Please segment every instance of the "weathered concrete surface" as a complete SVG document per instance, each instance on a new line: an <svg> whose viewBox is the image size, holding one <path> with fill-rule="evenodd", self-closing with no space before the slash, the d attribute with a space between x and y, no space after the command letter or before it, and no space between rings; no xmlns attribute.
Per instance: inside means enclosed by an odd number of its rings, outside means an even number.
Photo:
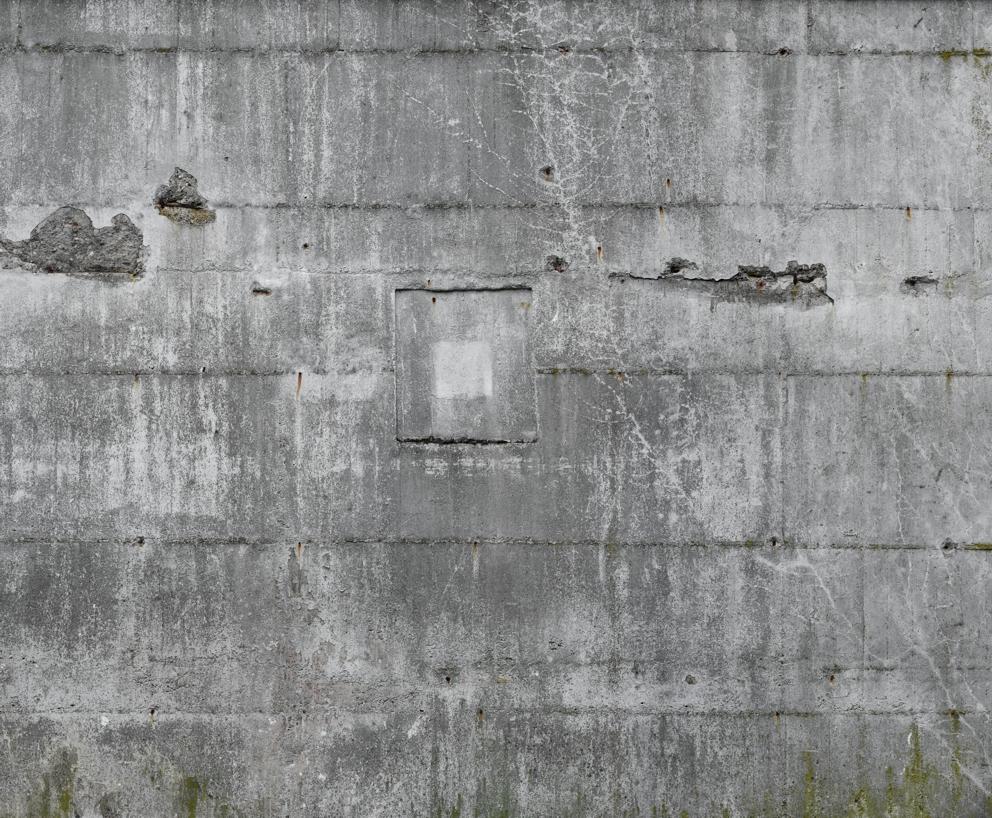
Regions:
<svg viewBox="0 0 992 818"><path fill-rule="evenodd" d="M992 84L992 4L959 2L482 2L0 0L0 807L0 816L662 816L960 816L989 814L992 789Z"/></svg>
<svg viewBox="0 0 992 818"><path fill-rule="evenodd" d="M532 290L525 288L469 290L399 290L395 291L397 439L401 441L435 443L528 443L537 441L534 377L528 340Z"/></svg>

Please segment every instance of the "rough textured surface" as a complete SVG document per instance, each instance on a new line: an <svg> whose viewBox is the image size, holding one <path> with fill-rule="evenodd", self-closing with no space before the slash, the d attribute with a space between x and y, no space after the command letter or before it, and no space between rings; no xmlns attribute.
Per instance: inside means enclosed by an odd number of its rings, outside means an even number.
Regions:
<svg viewBox="0 0 992 818"><path fill-rule="evenodd" d="M726 300L741 300L756 303L788 303L808 306L832 303L832 299L827 294L827 272L822 264L802 265L790 260L783 271L773 271L767 266L739 266L737 274L726 278L699 278L697 263L678 257L671 259L663 273L655 276L612 274L612 277L622 280L629 278L641 279L646 278L662 282L667 286ZM915 292L919 281L903 282Z"/></svg>
<svg viewBox="0 0 992 818"><path fill-rule="evenodd" d="M0 692L0 814L5 818L151 816L690 816L971 816L988 814L992 780L992 106L992 7L988 3L543 1L0 0Z"/></svg>
<svg viewBox="0 0 992 818"><path fill-rule="evenodd" d="M6 252L1 257L4 268L20 264L42 272L74 275L89 274L129 275L137 278L141 273L142 234L125 214L118 214L113 217L111 226L95 229L90 219L83 210L65 205L44 219L32 230L28 239L21 241L0 239L0 247Z"/></svg>
<svg viewBox="0 0 992 818"><path fill-rule="evenodd" d="M182 168L176 167L171 176L168 183L159 187L154 198L154 203L162 215L178 223L194 225L201 225L214 221L216 217L215 211L207 208L207 199L198 192L196 178Z"/></svg>

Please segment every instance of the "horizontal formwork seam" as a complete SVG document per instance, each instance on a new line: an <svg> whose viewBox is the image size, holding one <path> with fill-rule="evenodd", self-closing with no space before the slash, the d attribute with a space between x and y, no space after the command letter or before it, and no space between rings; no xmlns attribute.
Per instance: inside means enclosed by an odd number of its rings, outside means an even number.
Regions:
<svg viewBox="0 0 992 818"><path fill-rule="evenodd" d="M148 546L163 547L187 547L281 549L302 545L312 548L340 547L429 547L438 548L487 546L546 548L600 548L633 550L642 549L700 549L758 551L816 550L821 551L864 551L869 552L939 550L943 553L954 551L981 551L980 544L955 544L950 547L913 543L823 543L789 542L776 535L776 545L764 540L744 541L682 542L675 541L659 542L579 540L550 540L498 538L434 539L417 538L401 539L328 539L298 538L251 540L235 538L203 538L157 537L133 535L114 538L88 537L38 537L24 536L0 537L0 546L36 547L50 545L115 546L139 548Z"/></svg>
<svg viewBox="0 0 992 818"><path fill-rule="evenodd" d="M579 367L539 367L535 369L537 375L552 377L563 376L581 377L608 376L616 378L657 377L675 377L690 378L710 376L775 377L791 379L814 378L934 378L992 378L992 372L948 370L802 370L701 368L685 369L598 369ZM183 370L141 369L0 369L0 378L75 378L95 376L114 378L132 378L136 376L168 378L252 378L283 378L296 376L301 370L297 368L282 370L198 369ZM303 368L308 375L318 377L376 373L385 374L396 372L393 367L337 370Z"/></svg>
<svg viewBox="0 0 992 818"><path fill-rule="evenodd" d="M851 49L805 49L791 46L765 49L750 49L710 47L670 47L646 44L618 45L573 45L566 43L545 46L522 44L516 48L492 46L467 46L433 47L414 45L403 48L360 48L337 45L284 47L268 45L202 46L164 44L156 46L118 46L107 43L88 44L60 41L44 43L11 43L0 46L0 54L35 54L48 55L99 54L120 57L130 54L174 55L178 54L263 57L324 56L356 57L367 56L392 56L413 57L494 55L499 56L537 57L561 55L564 47L569 54L580 56L643 55L677 56L681 55L763 57L781 59L804 57L819 58L933 58L946 63L955 58L983 57L984 48L934 50L930 49L881 49L873 48Z"/></svg>

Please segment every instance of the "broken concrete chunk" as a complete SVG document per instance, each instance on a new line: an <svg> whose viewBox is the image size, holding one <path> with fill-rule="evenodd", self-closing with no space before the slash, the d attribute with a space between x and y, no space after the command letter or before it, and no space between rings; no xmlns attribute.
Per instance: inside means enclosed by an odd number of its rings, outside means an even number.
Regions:
<svg viewBox="0 0 992 818"><path fill-rule="evenodd" d="M159 187L155 194L154 203L161 214L178 223L194 225L201 225L214 221L216 217L215 211L207 207L207 199L198 191L196 178L182 168L176 167L168 183Z"/></svg>
<svg viewBox="0 0 992 818"><path fill-rule="evenodd" d="M658 281L672 287L707 294L712 297L730 301L754 301L758 303L788 303L797 302L804 307L833 302L826 292L826 270L824 264L800 264L795 261L789 261L784 271L774 271L766 266L741 265L734 276L726 278L709 278L686 274L698 272L699 268L695 262L675 256L667 263L664 271L660 275L649 277L632 274L617 277Z"/></svg>
<svg viewBox="0 0 992 818"><path fill-rule="evenodd" d="M176 167L167 185L159 186L155 196L155 204L161 207L170 206L192 208L205 208L208 202L198 191L196 178L182 168Z"/></svg>
<svg viewBox="0 0 992 818"><path fill-rule="evenodd" d="M768 295L775 294L785 294L792 297L812 291L825 294L826 288L826 270L823 264L799 264L795 261L789 261L784 271L773 271L766 266L739 266L737 275L728 281L750 284L756 292Z"/></svg>
<svg viewBox="0 0 992 818"><path fill-rule="evenodd" d="M125 275L136 277L142 274L142 233L125 214L118 214L113 217L111 226L95 229L91 220L83 210L65 205L49 215L32 230L29 238L22 241L0 239L3 250L23 264L33 266L39 271L72 275Z"/></svg>

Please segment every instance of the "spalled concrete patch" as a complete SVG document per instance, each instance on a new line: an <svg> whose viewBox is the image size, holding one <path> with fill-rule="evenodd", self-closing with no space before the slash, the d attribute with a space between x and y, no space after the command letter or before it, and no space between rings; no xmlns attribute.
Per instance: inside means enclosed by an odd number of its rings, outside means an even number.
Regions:
<svg viewBox="0 0 992 818"><path fill-rule="evenodd" d="M66 206L60 208L47 217L32 230L29 238L22 241L0 239L0 245L8 256L41 272L80 275L139 276L143 273L142 256L142 233L126 215L118 214L113 217L111 227L95 228L87 214L79 208Z"/></svg>
<svg viewBox="0 0 992 818"><path fill-rule="evenodd" d="M667 264L664 272L657 276L643 276L635 274L613 274L612 278L656 281L665 286L707 295L713 298L729 301L751 301L757 303L795 303L802 306L816 306L834 302L827 292L827 274L824 264L801 264L790 260L784 270L774 271L767 266L740 265L735 276L727 278L702 277L695 275L700 269L694 261L674 256Z"/></svg>
<svg viewBox="0 0 992 818"><path fill-rule="evenodd" d="M216 218L215 211L207 207L207 199L198 191L196 178L191 174L180 167L176 167L167 184L159 187L154 198L154 202L160 214L180 224L201 225L213 222Z"/></svg>
<svg viewBox="0 0 992 818"><path fill-rule="evenodd" d="M939 285L939 279L932 275L914 275L904 279L901 285L900 290L904 293L915 296L927 295L937 292Z"/></svg>

